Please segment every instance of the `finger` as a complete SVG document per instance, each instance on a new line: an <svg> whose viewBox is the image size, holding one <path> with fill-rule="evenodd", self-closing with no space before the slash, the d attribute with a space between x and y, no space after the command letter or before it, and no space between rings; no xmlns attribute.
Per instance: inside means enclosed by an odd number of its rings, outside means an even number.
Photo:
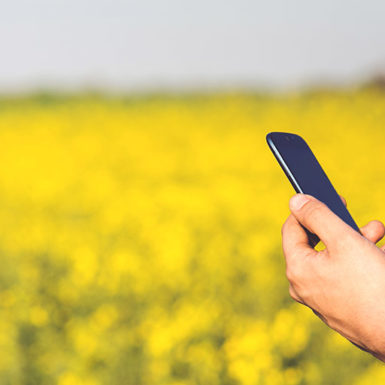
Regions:
<svg viewBox="0 0 385 385"><path fill-rule="evenodd" d="M360 231L363 236L369 240L375 243L379 241L384 237L385 233L385 228L384 224L380 221L376 220L373 220L364 226L360 228Z"/></svg>
<svg viewBox="0 0 385 385"><path fill-rule="evenodd" d="M374 243L378 242L384 237L385 233L385 228L384 224L380 221L376 220L370 222L366 225L360 228L360 231L363 236ZM339 196L346 207L347 203L345 198L341 195ZM383 245L385 251L385 244L384 246Z"/></svg>
<svg viewBox="0 0 385 385"><path fill-rule="evenodd" d="M284 254L286 259L287 265L290 264L292 260L301 256L302 255L308 255L312 253L312 252L316 253L312 246L309 243L309 238L305 229L297 220L293 214L290 214L282 227L282 245Z"/></svg>
<svg viewBox="0 0 385 385"><path fill-rule="evenodd" d="M328 248L332 246L332 248L348 235L354 236L359 234L354 230L335 214L322 202L310 195L300 193L293 196L290 200L290 209L292 213L300 223L306 227L309 231L317 235L324 243Z"/></svg>

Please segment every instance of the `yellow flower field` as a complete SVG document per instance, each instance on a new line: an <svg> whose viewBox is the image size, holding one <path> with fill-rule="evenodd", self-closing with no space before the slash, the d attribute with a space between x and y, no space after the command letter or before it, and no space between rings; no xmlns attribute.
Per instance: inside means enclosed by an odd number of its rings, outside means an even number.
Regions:
<svg viewBox="0 0 385 385"><path fill-rule="evenodd" d="M309 143L339 193L347 199L350 212L360 226L373 219L385 220L385 179L382 174L385 161L385 93L368 89L360 90L279 95L235 94L191 96L105 97L98 96L3 98L0 102L0 245L1 258L0 283L0 384L116 385L226 385L379 384L385 382L385 370L381 364L327 328L310 310L294 302L289 296L279 229L289 213L288 202L294 191L266 145L265 136L269 131L288 131L302 135Z"/></svg>

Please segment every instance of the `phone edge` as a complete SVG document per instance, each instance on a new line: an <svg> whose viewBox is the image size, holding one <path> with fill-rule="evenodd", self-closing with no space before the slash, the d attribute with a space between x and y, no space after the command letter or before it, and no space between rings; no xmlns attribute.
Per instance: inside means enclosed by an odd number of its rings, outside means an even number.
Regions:
<svg viewBox="0 0 385 385"><path fill-rule="evenodd" d="M294 189L297 193L303 193L303 191L292 173L276 147L271 137L270 132L266 137L267 144L268 144L273 154L292 185Z"/></svg>
<svg viewBox="0 0 385 385"><path fill-rule="evenodd" d="M292 185L294 189L297 193L304 193L300 187L294 176L291 172L289 168L280 154L278 150L275 146L271 134L275 134L273 132L266 134L266 139L267 143L276 159ZM350 212L346 209L354 224L356 228L348 224L352 228L356 231L361 235L363 235L358 225L352 216ZM339 195L330 180L321 166L321 167L329 181L335 192ZM310 151L312 151L309 146ZM317 161L318 163L318 159L316 157ZM315 157L314 153L313 154Z"/></svg>

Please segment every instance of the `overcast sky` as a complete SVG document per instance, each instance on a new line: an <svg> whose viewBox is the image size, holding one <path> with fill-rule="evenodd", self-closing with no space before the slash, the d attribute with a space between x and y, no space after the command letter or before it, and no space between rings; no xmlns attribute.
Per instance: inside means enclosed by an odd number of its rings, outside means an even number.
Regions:
<svg viewBox="0 0 385 385"><path fill-rule="evenodd" d="M325 80L344 84L361 80L373 73L385 70L385 0L324 0L320 1L302 0L189 0L141 0L135 1L107 0L13 0L2 3L0 7L0 92L39 88L74 88L93 87L129 90L163 88L249 86L297 87Z"/></svg>

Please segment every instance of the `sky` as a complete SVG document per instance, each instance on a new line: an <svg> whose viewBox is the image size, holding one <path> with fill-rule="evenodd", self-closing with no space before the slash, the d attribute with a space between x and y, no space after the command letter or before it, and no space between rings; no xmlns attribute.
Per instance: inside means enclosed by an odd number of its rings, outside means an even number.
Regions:
<svg viewBox="0 0 385 385"><path fill-rule="evenodd" d="M215 88L243 87L247 88L270 87L280 89L302 87L325 82L344 85L363 81L371 76L385 71L385 2L381 0L324 0L320 1L306 0L189 0L142 0L134 1L112 0L11 0L0 5L0 93L40 89L61 89L68 90L90 88L130 91L137 90Z"/></svg>

